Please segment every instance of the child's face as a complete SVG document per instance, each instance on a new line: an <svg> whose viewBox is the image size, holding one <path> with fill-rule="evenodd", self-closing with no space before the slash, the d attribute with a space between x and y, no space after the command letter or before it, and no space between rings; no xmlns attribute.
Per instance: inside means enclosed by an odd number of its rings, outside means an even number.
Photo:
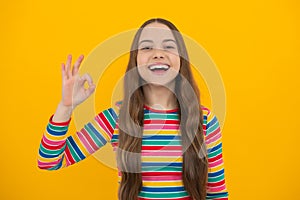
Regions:
<svg viewBox="0 0 300 200"><path fill-rule="evenodd" d="M178 51L178 47L174 37L171 30L165 25L160 23L151 23L145 27L142 31L139 41L138 46L137 63L138 67L138 71L141 77L148 83L156 84L161 85L165 85L175 80L175 78L179 72L180 68L180 59Z"/></svg>

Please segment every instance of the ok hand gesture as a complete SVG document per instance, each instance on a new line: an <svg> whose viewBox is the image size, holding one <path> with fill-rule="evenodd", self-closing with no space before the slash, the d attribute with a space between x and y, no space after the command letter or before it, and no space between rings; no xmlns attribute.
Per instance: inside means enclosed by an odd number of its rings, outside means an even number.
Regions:
<svg viewBox="0 0 300 200"><path fill-rule="evenodd" d="M67 59L66 64L62 63L62 98L61 103L63 106L70 107L74 110L74 108L85 100L94 92L95 88L95 86L89 74L85 74L81 76L80 76L78 72L82 61L84 57L83 55L80 56L72 67L71 68L72 59L72 55L68 55ZM86 81L88 84L88 88L83 87Z"/></svg>

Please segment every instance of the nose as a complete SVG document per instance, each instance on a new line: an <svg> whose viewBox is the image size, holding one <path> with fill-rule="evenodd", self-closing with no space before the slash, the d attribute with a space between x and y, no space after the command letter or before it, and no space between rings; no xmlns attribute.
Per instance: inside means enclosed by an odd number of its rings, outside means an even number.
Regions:
<svg viewBox="0 0 300 200"><path fill-rule="evenodd" d="M158 48L155 48L153 52L153 59L161 59L165 57L165 54L163 50Z"/></svg>

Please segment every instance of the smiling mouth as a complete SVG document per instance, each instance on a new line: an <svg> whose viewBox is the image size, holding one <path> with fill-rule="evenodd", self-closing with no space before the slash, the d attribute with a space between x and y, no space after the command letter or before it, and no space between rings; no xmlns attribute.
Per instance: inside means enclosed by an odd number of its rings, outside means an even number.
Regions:
<svg viewBox="0 0 300 200"><path fill-rule="evenodd" d="M162 71L166 71L171 67L168 65L162 64L159 64L155 65L151 65L148 67L151 71L155 72Z"/></svg>

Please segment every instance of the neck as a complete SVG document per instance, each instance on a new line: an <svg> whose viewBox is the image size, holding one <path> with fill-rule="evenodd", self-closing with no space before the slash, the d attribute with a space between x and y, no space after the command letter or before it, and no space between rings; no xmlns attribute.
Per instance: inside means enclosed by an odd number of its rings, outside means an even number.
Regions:
<svg viewBox="0 0 300 200"><path fill-rule="evenodd" d="M158 85L148 84L143 86L143 90L145 97L145 102L147 106L151 107L151 108L164 110L175 109L178 107L177 104L176 96L175 95L171 90L164 86Z"/></svg>

